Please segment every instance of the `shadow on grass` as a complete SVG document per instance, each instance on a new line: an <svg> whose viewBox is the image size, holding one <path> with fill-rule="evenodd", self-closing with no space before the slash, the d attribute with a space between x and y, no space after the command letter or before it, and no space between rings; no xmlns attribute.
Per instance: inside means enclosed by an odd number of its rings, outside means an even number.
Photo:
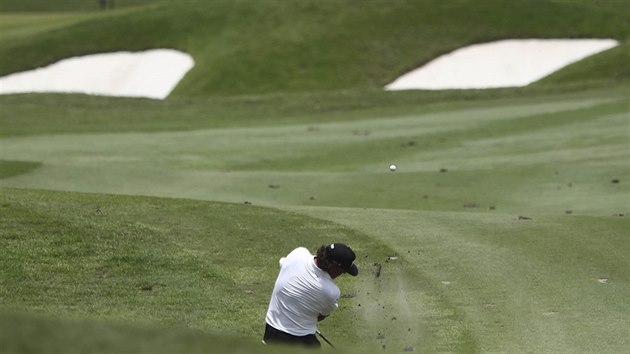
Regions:
<svg viewBox="0 0 630 354"><path fill-rule="evenodd" d="M0 179L7 178L27 173L43 165L41 162L15 161L4 160L0 160Z"/></svg>
<svg viewBox="0 0 630 354"><path fill-rule="evenodd" d="M264 345L258 340L218 335L192 329L163 327L124 323L116 321L66 319L9 311L0 312L0 343L2 343L2 351L8 353L294 353L305 352L289 348Z"/></svg>

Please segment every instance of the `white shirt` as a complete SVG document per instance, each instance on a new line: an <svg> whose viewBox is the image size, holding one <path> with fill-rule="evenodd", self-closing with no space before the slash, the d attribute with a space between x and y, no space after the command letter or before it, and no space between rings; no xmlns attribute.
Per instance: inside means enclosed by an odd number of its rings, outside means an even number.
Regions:
<svg viewBox="0 0 630 354"><path fill-rule="evenodd" d="M316 333L319 314L326 316L338 307L337 303L340 296L340 290L334 283L329 274L316 266L313 255L305 248L300 247L294 250L284 258L280 259L280 271L274 287L266 317L267 324L281 331L297 336L303 336Z"/></svg>

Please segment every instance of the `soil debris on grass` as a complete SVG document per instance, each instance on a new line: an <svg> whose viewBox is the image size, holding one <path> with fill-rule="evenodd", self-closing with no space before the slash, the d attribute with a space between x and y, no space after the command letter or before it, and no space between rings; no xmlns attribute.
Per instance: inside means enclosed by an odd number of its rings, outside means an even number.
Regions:
<svg viewBox="0 0 630 354"><path fill-rule="evenodd" d="M274 184L269 184L268 187L272 189L279 189L280 187L280 185Z"/></svg>
<svg viewBox="0 0 630 354"><path fill-rule="evenodd" d="M612 178L611 183L616 184L620 183L620 180L618 179L613 179Z"/></svg>
<svg viewBox="0 0 630 354"><path fill-rule="evenodd" d="M244 292L247 295L253 295L255 292L253 290L249 289L245 289Z"/></svg>
<svg viewBox="0 0 630 354"><path fill-rule="evenodd" d="M571 210L566 210L565 213L567 214L571 214L574 212Z"/></svg>
<svg viewBox="0 0 630 354"><path fill-rule="evenodd" d="M375 269L374 273L375 277L375 278L379 278L381 274L382 266L382 264L380 263L374 263Z"/></svg>
<svg viewBox="0 0 630 354"><path fill-rule="evenodd" d="M532 218L528 216L520 215L518 216L518 220L532 220Z"/></svg>
<svg viewBox="0 0 630 354"><path fill-rule="evenodd" d="M403 144L402 142L401 147L405 148L408 147L412 147L416 146L416 142L414 141L409 141L404 143Z"/></svg>
<svg viewBox="0 0 630 354"><path fill-rule="evenodd" d="M597 283L604 284L608 283L609 279L607 278L599 278L597 281L599 282Z"/></svg>
<svg viewBox="0 0 630 354"><path fill-rule="evenodd" d="M413 346L408 346L404 348L403 351L406 352L411 352L415 351L415 350Z"/></svg>
<svg viewBox="0 0 630 354"><path fill-rule="evenodd" d="M360 130L356 129L352 131L352 134L356 136L368 136L372 133L368 130Z"/></svg>
<svg viewBox="0 0 630 354"><path fill-rule="evenodd" d="M153 289L152 285L144 285L139 288L143 291L152 291Z"/></svg>
<svg viewBox="0 0 630 354"><path fill-rule="evenodd" d="M446 168L442 168L438 171L441 173L445 173L448 172L448 169Z"/></svg>
<svg viewBox="0 0 630 354"><path fill-rule="evenodd" d="M479 204L475 202L467 202L463 204L463 207L466 208L479 208Z"/></svg>

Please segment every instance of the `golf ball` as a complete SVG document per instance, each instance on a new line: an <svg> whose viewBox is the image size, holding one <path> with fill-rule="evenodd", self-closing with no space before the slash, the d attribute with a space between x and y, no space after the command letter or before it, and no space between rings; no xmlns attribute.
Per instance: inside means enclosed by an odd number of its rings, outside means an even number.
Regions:
<svg viewBox="0 0 630 354"><path fill-rule="evenodd" d="M394 172L395 170L396 172L397 166L395 164L391 164L389 167L390 171Z"/></svg>

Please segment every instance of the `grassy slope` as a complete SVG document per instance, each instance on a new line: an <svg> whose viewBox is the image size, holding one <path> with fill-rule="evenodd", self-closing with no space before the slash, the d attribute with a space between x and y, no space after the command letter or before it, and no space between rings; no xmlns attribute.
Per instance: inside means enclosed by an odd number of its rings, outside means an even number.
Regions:
<svg viewBox="0 0 630 354"><path fill-rule="evenodd" d="M458 337L469 338L468 347L483 352L622 352L630 345L625 324L630 307L623 294L630 290L630 278L625 270L629 265L626 253L628 246L627 231L630 226L629 218L605 217L540 216L530 220L520 220L510 215L479 213L464 214L429 212L399 212L390 210L309 208L304 210L309 215L331 220L368 234L393 247L403 268L401 275L386 273L382 277L400 277L400 295L381 298L388 311L380 314L387 344L404 343L405 325L397 321L412 321L419 319L405 312L405 308L416 309L432 305L432 297L403 296L412 293L414 285L435 291L453 307L441 306L442 310L451 311L451 323L438 318L428 322L438 328L434 335L453 345Z"/></svg>
<svg viewBox="0 0 630 354"><path fill-rule="evenodd" d="M625 259L627 219L611 216L619 212L628 213L628 142L626 101L610 92L558 96L533 104L526 98L462 103L462 110L441 108L426 114L410 113L377 118L379 110L364 112L367 118L316 124L309 118L291 117L291 124L276 123L268 127L235 127L186 132L37 135L2 139L4 159L44 161L42 166L3 162L27 173L2 179L6 186L228 200L242 205L2 189L5 250L11 250L2 278L14 288L2 297L13 307L66 316L118 319L235 332L251 338L259 335L258 323L266 305L275 257L250 258L251 253L267 254L299 244L317 244L324 238L345 240L358 246L364 276L342 286L353 298L343 299L344 309L321 328L333 332L337 343L363 343L372 348L463 351L617 351L625 345L620 318L630 310L619 300L628 290ZM220 299L253 286L255 297L237 298L226 308L239 314L226 321L205 298ZM255 242L245 253L229 253L218 259L213 248L240 241ZM280 205L291 214L241 204L245 199L257 204ZM146 294L137 288L153 284L151 303L141 301ZM209 271L222 286L203 287ZM394 155L400 170L394 174L385 170ZM380 279L373 278L374 262L385 265ZM352 320L356 325L339 332L339 324ZM399 256L399 262L384 262L389 255ZM517 221L518 214L534 217L529 221ZM336 223L300 217L296 212ZM235 268L227 263L235 258L241 261ZM96 237L85 243L85 231ZM580 333L580 340L571 340L572 333ZM465 208L472 201L480 207ZM12 246L23 239L23 247ZM441 165L450 169L440 174Z"/></svg>
<svg viewBox="0 0 630 354"><path fill-rule="evenodd" d="M345 227L295 214L252 206L167 199L159 199L3 189L1 194L0 239L3 251L0 279L3 283L0 295L4 307L66 317L108 319L145 324L157 323L169 326L200 329L210 332L246 337L252 340L262 335L263 320L278 260L297 244L314 248L334 240L351 243L362 256L357 264L363 268L391 253L387 247ZM336 327L355 316L358 298L343 300L341 314L330 320L330 325ZM346 326L335 331L338 338L356 339L355 328ZM356 279L344 279L340 282L346 293L358 285Z"/></svg>
<svg viewBox="0 0 630 354"><path fill-rule="evenodd" d="M139 50L157 47L173 47L192 53L197 65L176 89L174 96L189 96L351 89L379 89L399 75L439 55L467 44L502 38L545 37L610 37L625 41L630 35L630 15L621 2L616 6L589 7L580 3L571 4L548 1L513 1L508 7L501 1L399 1L393 2L371 1L203 1L190 0L183 2L169 2L140 11L107 13L87 21L31 36L0 42L0 73L4 74L45 65L62 58L96 52L119 50ZM616 83L629 77L628 47L626 43L616 53L594 58L588 66L590 78ZM552 82L580 82L582 78L568 74Z"/></svg>
<svg viewBox="0 0 630 354"><path fill-rule="evenodd" d="M0 12L31 13L40 13L44 12L55 13L67 13L71 12L78 13L95 12L100 10L99 0L57 0L53 2L46 0L31 0L27 1L17 0L0 0ZM150 5L156 2L155 0L107 0L108 5L113 4L116 9L131 7L136 7L140 5Z"/></svg>
<svg viewBox="0 0 630 354"><path fill-rule="evenodd" d="M342 280L342 310L321 325L337 346L365 345L371 349L468 352L619 351L629 346L623 323L630 311L624 299L630 283L625 273L628 219L611 215L629 212L628 119L628 44L566 69L527 89L482 91L378 93L382 84L438 54L467 43L507 37L629 37L630 17L624 2L557 1L513 2L506 8L501 1L391 2L308 2L190 1L108 12L0 14L0 73L37 66L71 55L110 50L169 46L191 51L198 63L172 98L164 102L62 95L21 95L0 97L0 184L35 190L0 189L2 307L51 315L201 329L208 332L258 338L277 258L299 243L313 248L328 239L346 240L358 249L363 277ZM74 350L78 346L53 327L85 334L85 351L116 352L129 341L128 331L144 338L173 335L174 351L194 351L212 339L97 323L58 322L6 315L2 324L18 351L39 352L46 347ZM209 199L205 201L49 192L38 188ZM0 1L0 9L27 10L37 2ZM40 334L42 346L36 347L23 332ZM222 245L244 245L239 251L216 252ZM245 201L283 207L279 210L241 204ZM394 160L401 167L395 175L385 169ZM375 262L383 265L381 277L374 278ZM533 220L518 221L518 214L533 216ZM161 347L151 346L137 350L155 351ZM228 345L221 351L242 350Z"/></svg>
<svg viewBox="0 0 630 354"><path fill-rule="evenodd" d="M211 334L202 332L155 325L149 326L132 325L118 321L62 319L57 317L9 312L2 312L0 319L0 336L1 348L4 353L92 353L97 354L114 353L208 353L211 347L213 352L232 353L296 353L295 349L277 348L266 348L253 340L243 340L236 336Z"/></svg>
<svg viewBox="0 0 630 354"><path fill-rule="evenodd" d="M494 206L501 212L562 214L568 211L588 215L608 215L627 211L627 184L610 182L615 179L628 180L628 131L618 127L627 125L625 91L598 93L558 96L532 104L530 99L516 100L512 99L472 102L424 113L409 110L379 117L380 109L362 111L365 118L323 122L314 117L288 119L292 123L253 127L249 125L183 132L80 134L27 136L3 139L3 156L5 160L38 162L44 164L30 174L3 180L5 186L180 197L237 202L249 201L271 205L286 204L431 210L474 211ZM399 171L392 175L386 168L392 162L399 163ZM463 208L468 203L478 204L477 208Z"/></svg>

